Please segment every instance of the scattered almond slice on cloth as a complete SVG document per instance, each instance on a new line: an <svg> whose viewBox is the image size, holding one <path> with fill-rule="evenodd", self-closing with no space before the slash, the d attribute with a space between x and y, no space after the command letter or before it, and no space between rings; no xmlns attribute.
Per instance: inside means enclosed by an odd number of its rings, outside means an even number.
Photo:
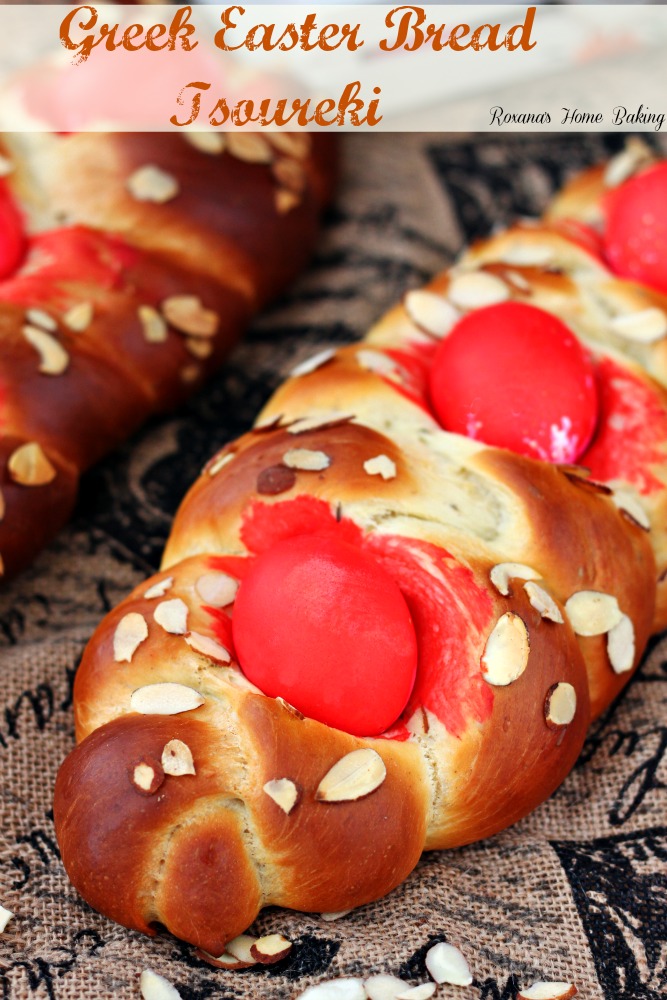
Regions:
<svg viewBox="0 0 667 1000"><path fill-rule="evenodd" d="M196 949L194 953L197 957L216 968L228 970L240 970L249 967L257 963L245 963L227 952L217 957L200 949Z"/></svg>
<svg viewBox="0 0 667 1000"><path fill-rule="evenodd" d="M430 948L426 955L425 964L429 973L436 983L466 986L471 984L473 980L470 968L462 952L454 946L443 941Z"/></svg>
<svg viewBox="0 0 667 1000"><path fill-rule="evenodd" d="M427 1000L435 994L437 988L435 983L424 983L413 987L409 987L396 995L396 1000Z"/></svg>
<svg viewBox="0 0 667 1000"><path fill-rule="evenodd" d="M282 960L292 951L292 942L280 934L276 933L258 938L250 948L250 954L258 963L265 964L271 964Z"/></svg>
<svg viewBox="0 0 667 1000"><path fill-rule="evenodd" d="M14 917L14 913L8 909L1 905L0 906L0 933L3 933L7 926L10 920Z"/></svg>
<svg viewBox="0 0 667 1000"><path fill-rule="evenodd" d="M251 950L258 939L253 936L246 934L241 934L227 943L226 950L229 954L241 961L249 965L255 964L257 960L253 956Z"/></svg>
<svg viewBox="0 0 667 1000"><path fill-rule="evenodd" d="M321 983L306 989L299 997L303 1000L367 1000L363 980L356 978L340 978Z"/></svg>
<svg viewBox="0 0 667 1000"><path fill-rule="evenodd" d="M520 990L517 995L517 1000L569 1000L577 995L577 988L572 984L564 982L555 982L537 981L532 986Z"/></svg>
<svg viewBox="0 0 667 1000"><path fill-rule="evenodd" d="M403 992L411 988L409 984L397 977L389 974L379 974L370 977L363 983L369 1000L395 1000Z"/></svg>
<svg viewBox="0 0 667 1000"><path fill-rule="evenodd" d="M141 974L140 985L141 993L143 1000L180 1000L181 996L180 992L165 978L150 970L144 970Z"/></svg>

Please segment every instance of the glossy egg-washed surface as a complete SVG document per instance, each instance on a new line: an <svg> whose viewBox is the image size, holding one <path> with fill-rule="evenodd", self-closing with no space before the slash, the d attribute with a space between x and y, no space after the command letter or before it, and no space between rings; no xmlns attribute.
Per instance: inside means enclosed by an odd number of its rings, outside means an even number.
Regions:
<svg viewBox="0 0 667 1000"><path fill-rule="evenodd" d="M6 578L25 566L66 520L74 503L80 473L121 442L150 416L180 404L217 368L254 313L299 272L313 248L322 207L330 196L335 167L329 140L295 135L270 142L259 136L162 136L135 134L3 135L0 139L0 571Z"/></svg>
<svg viewBox="0 0 667 1000"><path fill-rule="evenodd" d="M162 571L137 589L103 621L88 647L75 683L77 737L83 741L63 765L56 790L56 822L63 858L76 888L94 905L124 924L148 931L153 921L217 955L264 904L335 912L376 898L404 878L424 848L456 846L494 833L523 816L558 787L579 753L589 721L623 688L652 631L666 620L659 587L655 586L665 567L662 336L667 331L667 303L658 293L613 277L596 251L600 238L585 228L555 223L518 228L476 245L454 269L413 293L376 325L364 342L300 370L273 397L252 430L212 459L181 505L164 557ZM304 536L324 547L353 547L397 584L409 611L418 651L416 681L401 716L378 738L355 736L303 716L283 700L266 696L245 678L234 646L233 604L263 559ZM442 430L431 404L428 379L442 338L467 314L503 302L526 303L557 316L582 341L598 385L597 427L580 463L592 469L554 465ZM326 780L334 767L352 751L360 751L374 776L343 781L333 802ZM160 773L165 745L175 738L192 751L194 774ZM143 714L162 684L177 685L175 716ZM145 763L157 787L137 787L137 764ZM589 200L566 213L590 224ZM643 343L636 336L661 327L653 342ZM275 793L287 783L289 799Z"/></svg>

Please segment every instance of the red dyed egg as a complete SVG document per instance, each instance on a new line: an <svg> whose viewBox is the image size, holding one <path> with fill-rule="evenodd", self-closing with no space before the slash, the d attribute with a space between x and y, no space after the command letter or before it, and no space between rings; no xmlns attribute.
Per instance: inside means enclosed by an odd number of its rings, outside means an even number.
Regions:
<svg viewBox="0 0 667 1000"><path fill-rule="evenodd" d="M620 276L646 283L659 291L667 293L667 163L662 163L632 177L610 193L605 200L606 218L604 238L604 249L609 266Z"/></svg>
<svg viewBox="0 0 667 1000"><path fill-rule="evenodd" d="M258 557L240 585L233 611L233 641L244 674L270 697L282 697L308 717L358 736L378 735L394 723L406 705L415 680L418 647L409 609L398 586L379 564L350 545L328 536L300 536L280 542Z"/></svg>
<svg viewBox="0 0 667 1000"><path fill-rule="evenodd" d="M25 236L21 216L5 183L0 180L0 280L10 276L19 266L23 257L25 248Z"/></svg>
<svg viewBox="0 0 667 1000"><path fill-rule="evenodd" d="M560 320L540 309L520 303L507 302L476 310L462 318L435 353L430 376L431 401L443 428L528 456L561 463L574 463L587 447L595 429L598 412L597 386L592 362L576 338Z"/></svg>

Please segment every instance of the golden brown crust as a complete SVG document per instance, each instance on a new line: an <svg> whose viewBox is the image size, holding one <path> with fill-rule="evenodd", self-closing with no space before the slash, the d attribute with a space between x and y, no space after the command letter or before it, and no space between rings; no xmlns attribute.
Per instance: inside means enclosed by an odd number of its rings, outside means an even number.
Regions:
<svg viewBox="0 0 667 1000"><path fill-rule="evenodd" d="M597 259L553 226L514 229L478 245L454 268L392 310L361 342L294 374L268 402L254 429L216 454L189 491L176 517L161 569L106 617L86 650L75 684L76 735L83 741L63 766L56 795L56 822L65 862L86 898L110 912L93 870L123 863L89 847L107 838L105 810L83 816L100 760L117 775L116 809L132 794L132 811L147 795L120 781L121 755L106 754L105 734L123 734L130 752L152 758L160 752L155 717L137 714L136 688L166 682L191 688L203 703L159 724L160 740L177 737L193 744L197 775L216 759L216 791L192 794L173 830L149 820L164 874L145 899L145 871L135 877L135 895L111 915L132 927L155 920L215 954L268 903L319 911L348 909L385 893L412 869L422 849L452 847L493 834L522 817L554 791L575 763L591 718L607 707L630 677L666 604L655 615L656 577L666 555L664 438L641 430L667 420L666 393L641 365L658 374L660 353L654 345L623 346L606 321L616 308L641 311L645 292L610 277ZM239 581L255 556L285 538L306 533L339 537L376 559L399 585L411 613L420 654L415 686L402 716L382 739L359 739L314 722L252 688L239 667L232 639L233 590L211 606L210 578L218 573ZM427 392L428 368L438 342L459 315L479 306L481 293L530 302L563 317L590 349L603 391L600 424L586 456L594 470L543 463L442 431L432 413ZM315 791L333 764L358 748L382 757L387 776L342 802L320 802ZM205 855L226 883L224 903L216 900L200 876ZM166 631L162 603L178 601L181 626ZM167 776L152 800L179 782L196 791L195 778ZM319 456L314 468L294 467L293 450ZM72 859L77 821L85 860ZM286 781L283 798L266 790ZM211 742L199 744L199 726Z"/></svg>
<svg viewBox="0 0 667 1000"><path fill-rule="evenodd" d="M172 408L187 398L220 364L255 311L295 276L312 251L322 208L330 196L336 168L327 137L299 137L292 157L255 135L264 162L253 162L242 146L207 154L179 135L131 134L3 137L2 152L13 168L4 181L24 214L31 245L26 265L0 290L0 435L38 442L60 465L72 470L58 487L69 503L53 502L56 488L34 487L30 500L31 521L15 519L13 505L0 520L0 551L7 575L32 557L64 522L71 508L75 476L116 446L152 414ZM293 190L287 208L277 200L283 189L279 164L290 164Z"/></svg>

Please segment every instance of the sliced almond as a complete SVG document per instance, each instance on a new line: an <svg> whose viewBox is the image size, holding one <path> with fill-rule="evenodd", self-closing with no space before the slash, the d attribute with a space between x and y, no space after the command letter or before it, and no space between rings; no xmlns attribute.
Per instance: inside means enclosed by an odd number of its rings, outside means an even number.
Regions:
<svg viewBox="0 0 667 1000"><path fill-rule="evenodd" d="M130 706L132 710L141 714L152 715L172 715L194 710L201 706L205 700L199 692L180 683L168 682L161 682L140 687L131 693Z"/></svg>
<svg viewBox="0 0 667 1000"><path fill-rule="evenodd" d="M212 477L216 475L222 468L234 459L235 455L233 452L228 452L221 455L212 462L208 467L208 475Z"/></svg>
<svg viewBox="0 0 667 1000"><path fill-rule="evenodd" d="M482 675L487 682L495 686L506 686L517 680L524 672L528 663L530 646L528 631L524 622L518 615L512 612L506 612L498 621L488 638L481 659Z"/></svg>
<svg viewBox="0 0 667 1000"><path fill-rule="evenodd" d="M198 337L213 337L217 332L220 321L219 315L215 311L205 307L198 296L187 294L172 296L164 300L161 305L161 310L164 317L170 324L180 331Z"/></svg>
<svg viewBox="0 0 667 1000"><path fill-rule="evenodd" d="M387 455L381 454L365 461L363 467L366 473L370 475L380 475L383 480L389 480L395 478L397 474L397 468L395 463Z"/></svg>
<svg viewBox="0 0 667 1000"><path fill-rule="evenodd" d="M505 301L510 298L511 293L508 285L500 278L482 271L476 271L457 275L450 283L446 293L449 300L456 308L463 310L468 310L480 308Z"/></svg>
<svg viewBox="0 0 667 1000"><path fill-rule="evenodd" d="M343 918L353 911L353 909L346 909L346 910L323 913L320 914L320 918L326 922L334 922L338 920Z"/></svg>
<svg viewBox="0 0 667 1000"><path fill-rule="evenodd" d="M541 617L552 621L559 624L563 624L563 617L559 607L549 593L536 583L530 581L524 584L524 589L529 599L531 606L538 611Z"/></svg>
<svg viewBox="0 0 667 1000"><path fill-rule="evenodd" d="M427 1000L435 994L436 990L436 983L424 983L413 987L408 987L396 995L396 1000Z"/></svg>
<svg viewBox="0 0 667 1000"><path fill-rule="evenodd" d="M195 582L195 589L202 602L208 606L219 608L230 605L235 600L239 585L237 580L223 572L211 572L200 575Z"/></svg>
<svg viewBox="0 0 667 1000"><path fill-rule="evenodd" d="M265 783L263 787L263 791L288 815L296 804L298 797L298 790L296 785L290 779L284 778L273 779Z"/></svg>
<svg viewBox="0 0 667 1000"><path fill-rule="evenodd" d="M629 487L622 486L613 488L612 499L613 502L620 512L625 514L635 523L644 530L649 531L651 526L648 515L637 493Z"/></svg>
<svg viewBox="0 0 667 1000"><path fill-rule="evenodd" d="M185 337L185 347L192 355L198 358L203 359L210 357L213 353L214 347L213 343L209 340L193 337Z"/></svg>
<svg viewBox="0 0 667 1000"><path fill-rule="evenodd" d="M174 581L173 577L169 576L164 578L151 586L145 591L143 595L145 599L152 599L164 596L164 595L172 586Z"/></svg>
<svg viewBox="0 0 667 1000"><path fill-rule="evenodd" d="M226 148L232 156L247 163L264 164L271 163L274 157L274 151L265 137L257 133L249 132L228 132L226 136Z"/></svg>
<svg viewBox="0 0 667 1000"><path fill-rule="evenodd" d="M135 200L161 204L169 201L176 197L179 192L179 183L174 177L156 165L148 164L137 169L127 180L127 189Z"/></svg>
<svg viewBox="0 0 667 1000"><path fill-rule="evenodd" d="M453 945L443 942L439 942L428 950L425 960L426 967L433 980L439 984L447 983L453 985L466 986L472 984L473 978L469 965L461 951Z"/></svg>
<svg viewBox="0 0 667 1000"><path fill-rule="evenodd" d="M299 418L286 426L287 433L294 436L300 435L314 430L329 429L349 423L353 419L350 415L341 416L334 412L326 413L320 412L311 416Z"/></svg>
<svg viewBox="0 0 667 1000"><path fill-rule="evenodd" d="M196 774L192 752L186 743L178 739L172 739L164 746L161 758L161 764L164 774L172 776L183 776Z"/></svg>
<svg viewBox="0 0 667 1000"><path fill-rule="evenodd" d="M291 211L301 203L301 196L293 191L283 188L279 188L275 191L274 198L274 204L278 214L283 215Z"/></svg>
<svg viewBox="0 0 667 1000"><path fill-rule="evenodd" d="M49 333L35 326L26 325L22 328L23 336L38 353L40 358L39 371L44 374L51 375L59 375L65 372L69 365L70 358L68 353L58 340Z"/></svg>
<svg viewBox="0 0 667 1000"><path fill-rule="evenodd" d="M305 716L297 709L287 701L281 697L277 697L276 702L289 713L300 721L305 719Z"/></svg>
<svg viewBox="0 0 667 1000"><path fill-rule="evenodd" d="M410 319L415 325L436 337L441 337L448 333L461 316L447 299L440 295L424 290L411 290L404 297L404 307Z"/></svg>
<svg viewBox="0 0 667 1000"><path fill-rule="evenodd" d="M219 957L215 957L201 949L197 949L194 955L216 968L220 968L230 970L238 970L246 968L256 964L254 961L247 963L242 962L237 958L226 952Z"/></svg>
<svg viewBox="0 0 667 1000"><path fill-rule="evenodd" d="M523 274L517 271L508 271L510 270L504 272L503 278L513 286L513 287L522 292L530 292L532 288L531 284Z"/></svg>
<svg viewBox="0 0 667 1000"><path fill-rule="evenodd" d="M576 692L573 686L567 682L559 682L549 689L545 702L545 715L547 723L553 728L568 725L575 716L577 703Z"/></svg>
<svg viewBox="0 0 667 1000"><path fill-rule="evenodd" d="M541 243L525 240L515 242L511 247L503 251L501 260L504 263L516 266L533 267L545 267L552 263L554 258L554 252L552 247L546 243Z"/></svg>
<svg viewBox="0 0 667 1000"><path fill-rule="evenodd" d="M289 377L300 377L311 373L324 365L334 357L337 352L332 347L319 352L295 366L289 373Z"/></svg>
<svg viewBox="0 0 667 1000"><path fill-rule="evenodd" d="M610 326L613 331L628 340L635 342L646 344L652 343L663 338L667 332L667 313L656 307L651 307L643 310L614 317L610 322Z"/></svg>
<svg viewBox="0 0 667 1000"><path fill-rule="evenodd" d="M635 632L633 623L629 616L623 614L619 622L608 632L607 641L607 650L611 666L615 673L620 674L632 670L635 660Z"/></svg>
<svg viewBox="0 0 667 1000"><path fill-rule="evenodd" d="M64 324L71 330L75 332L83 332L88 329L94 316L94 305L90 302L81 302L74 305L64 314L63 319Z"/></svg>
<svg viewBox="0 0 667 1000"><path fill-rule="evenodd" d="M167 980L163 977L149 970L145 970L141 973L140 984L140 989L143 1000L180 1000L181 995L175 987Z"/></svg>
<svg viewBox="0 0 667 1000"><path fill-rule="evenodd" d="M329 467L331 463L330 457L325 453L321 451L300 448L288 450L283 456L283 462L288 468L306 471L321 471Z"/></svg>
<svg viewBox="0 0 667 1000"><path fill-rule="evenodd" d="M609 160L606 166L603 177L606 186L612 188L618 186L635 174L639 169L653 161L654 155L648 146L640 139L633 137L626 143L625 148Z"/></svg>
<svg viewBox="0 0 667 1000"><path fill-rule="evenodd" d="M180 372L180 377L183 382L187 384L195 383L202 375L202 370L200 366L196 364L191 365L188 365L182 368Z"/></svg>
<svg viewBox="0 0 667 1000"><path fill-rule="evenodd" d="M0 906L0 933L3 933L7 926L10 920L14 917L14 913L8 909L1 905Z"/></svg>
<svg viewBox="0 0 667 1000"><path fill-rule="evenodd" d="M45 311L38 308L31 308L26 311L25 318L28 324L50 332L55 332L58 328L58 324L55 318Z"/></svg>
<svg viewBox="0 0 667 1000"><path fill-rule="evenodd" d="M193 147L199 151L211 155L219 155L224 151L226 144L226 138L224 133L211 131L194 131L184 133L185 140Z"/></svg>
<svg viewBox="0 0 667 1000"><path fill-rule="evenodd" d="M286 957L292 949L292 942L279 933L259 937L250 948L250 954L258 962L262 964L270 964L280 961Z"/></svg>
<svg viewBox="0 0 667 1000"><path fill-rule="evenodd" d="M562 982L552 982L538 981L531 986L520 990L517 995L517 1000L570 1000L577 995L577 989L573 984Z"/></svg>
<svg viewBox="0 0 667 1000"><path fill-rule="evenodd" d="M276 131L267 133L266 138L280 153L294 158L300 160L306 159L310 153L312 142L311 136L303 132L292 132Z"/></svg>
<svg viewBox="0 0 667 1000"><path fill-rule="evenodd" d="M24 486L39 486L49 484L56 476L56 470L47 457L38 442L29 442L16 449L9 458L7 466L10 476L14 482Z"/></svg>
<svg viewBox="0 0 667 1000"><path fill-rule="evenodd" d="M272 168L273 175L279 184L285 189L293 193L298 195L302 194L306 186L307 178L302 165L298 161L288 158L280 158L273 163Z"/></svg>
<svg viewBox="0 0 667 1000"><path fill-rule="evenodd" d="M253 964L257 961L251 954L251 949L258 939L246 934L241 934L226 944L226 951L244 963Z"/></svg>
<svg viewBox="0 0 667 1000"><path fill-rule="evenodd" d="M155 308L149 305L140 305L137 310L137 314L141 324L145 340L149 343L162 343L166 341L168 337L168 329L166 321Z"/></svg>
<svg viewBox="0 0 667 1000"><path fill-rule="evenodd" d="M541 578L541 575L534 569L524 564L509 562L496 564L490 571L490 578L491 582L502 596L508 596L510 591L510 581L515 578L521 580L536 580Z"/></svg>
<svg viewBox="0 0 667 1000"><path fill-rule="evenodd" d="M357 978L337 978L309 987L299 995L299 1000L365 1000L366 996L363 981Z"/></svg>
<svg viewBox="0 0 667 1000"><path fill-rule="evenodd" d="M561 470L567 479L581 489L594 493L609 496L612 494L612 490L607 484L591 479L588 475L584 475L572 471L568 466L560 466Z"/></svg>
<svg viewBox="0 0 667 1000"><path fill-rule="evenodd" d="M138 647L148 636L148 627L144 616L137 612L129 612L120 619L115 631L113 640L114 662L131 662L134 653Z"/></svg>
<svg viewBox="0 0 667 1000"><path fill-rule="evenodd" d="M227 664L231 662L231 656L229 651L220 643L216 640L210 637L195 631L192 631L184 638L188 645L196 652L219 664Z"/></svg>
<svg viewBox="0 0 667 1000"><path fill-rule="evenodd" d="M369 1000L396 1000L399 994L410 988L409 984L395 976L386 974L381 974L372 976L365 980L364 985Z"/></svg>
<svg viewBox="0 0 667 1000"><path fill-rule="evenodd" d="M580 636L594 636L603 634L609 631L621 621L622 613L615 597L601 592L585 590L576 593L569 598L565 605L565 611L576 634Z"/></svg>
<svg viewBox="0 0 667 1000"><path fill-rule="evenodd" d="M386 775L386 767L382 758L374 749L362 748L351 752L338 761L327 773L321 781L316 792L316 798L321 801L328 802L354 801L375 791L384 782Z"/></svg>
<svg viewBox="0 0 667 1000"><path fill-rule="evenodd" d="M135 763L131 769L131 780L136 789L145 795L152 795L160 788L164 781L164 772L160 764L156 761L149 758L145 758Z"/></svg>
<svg viewBox="0 0 667 1000"><path fill-rule="evenodd" d="M375 350L365 349L357 350L356 357L357 362L362 368L385 377L396 376L397 372L397 367L392 358L385 354Z"/></svg>
<svg viewBox="0 0 667 1000"><path fill-rule="evenodd" d="M154 620L168 633L177 635L181 635L187 632L188 607L182 599L175 598L170 600L164 601L157 605L153 613Z"/></svg>

